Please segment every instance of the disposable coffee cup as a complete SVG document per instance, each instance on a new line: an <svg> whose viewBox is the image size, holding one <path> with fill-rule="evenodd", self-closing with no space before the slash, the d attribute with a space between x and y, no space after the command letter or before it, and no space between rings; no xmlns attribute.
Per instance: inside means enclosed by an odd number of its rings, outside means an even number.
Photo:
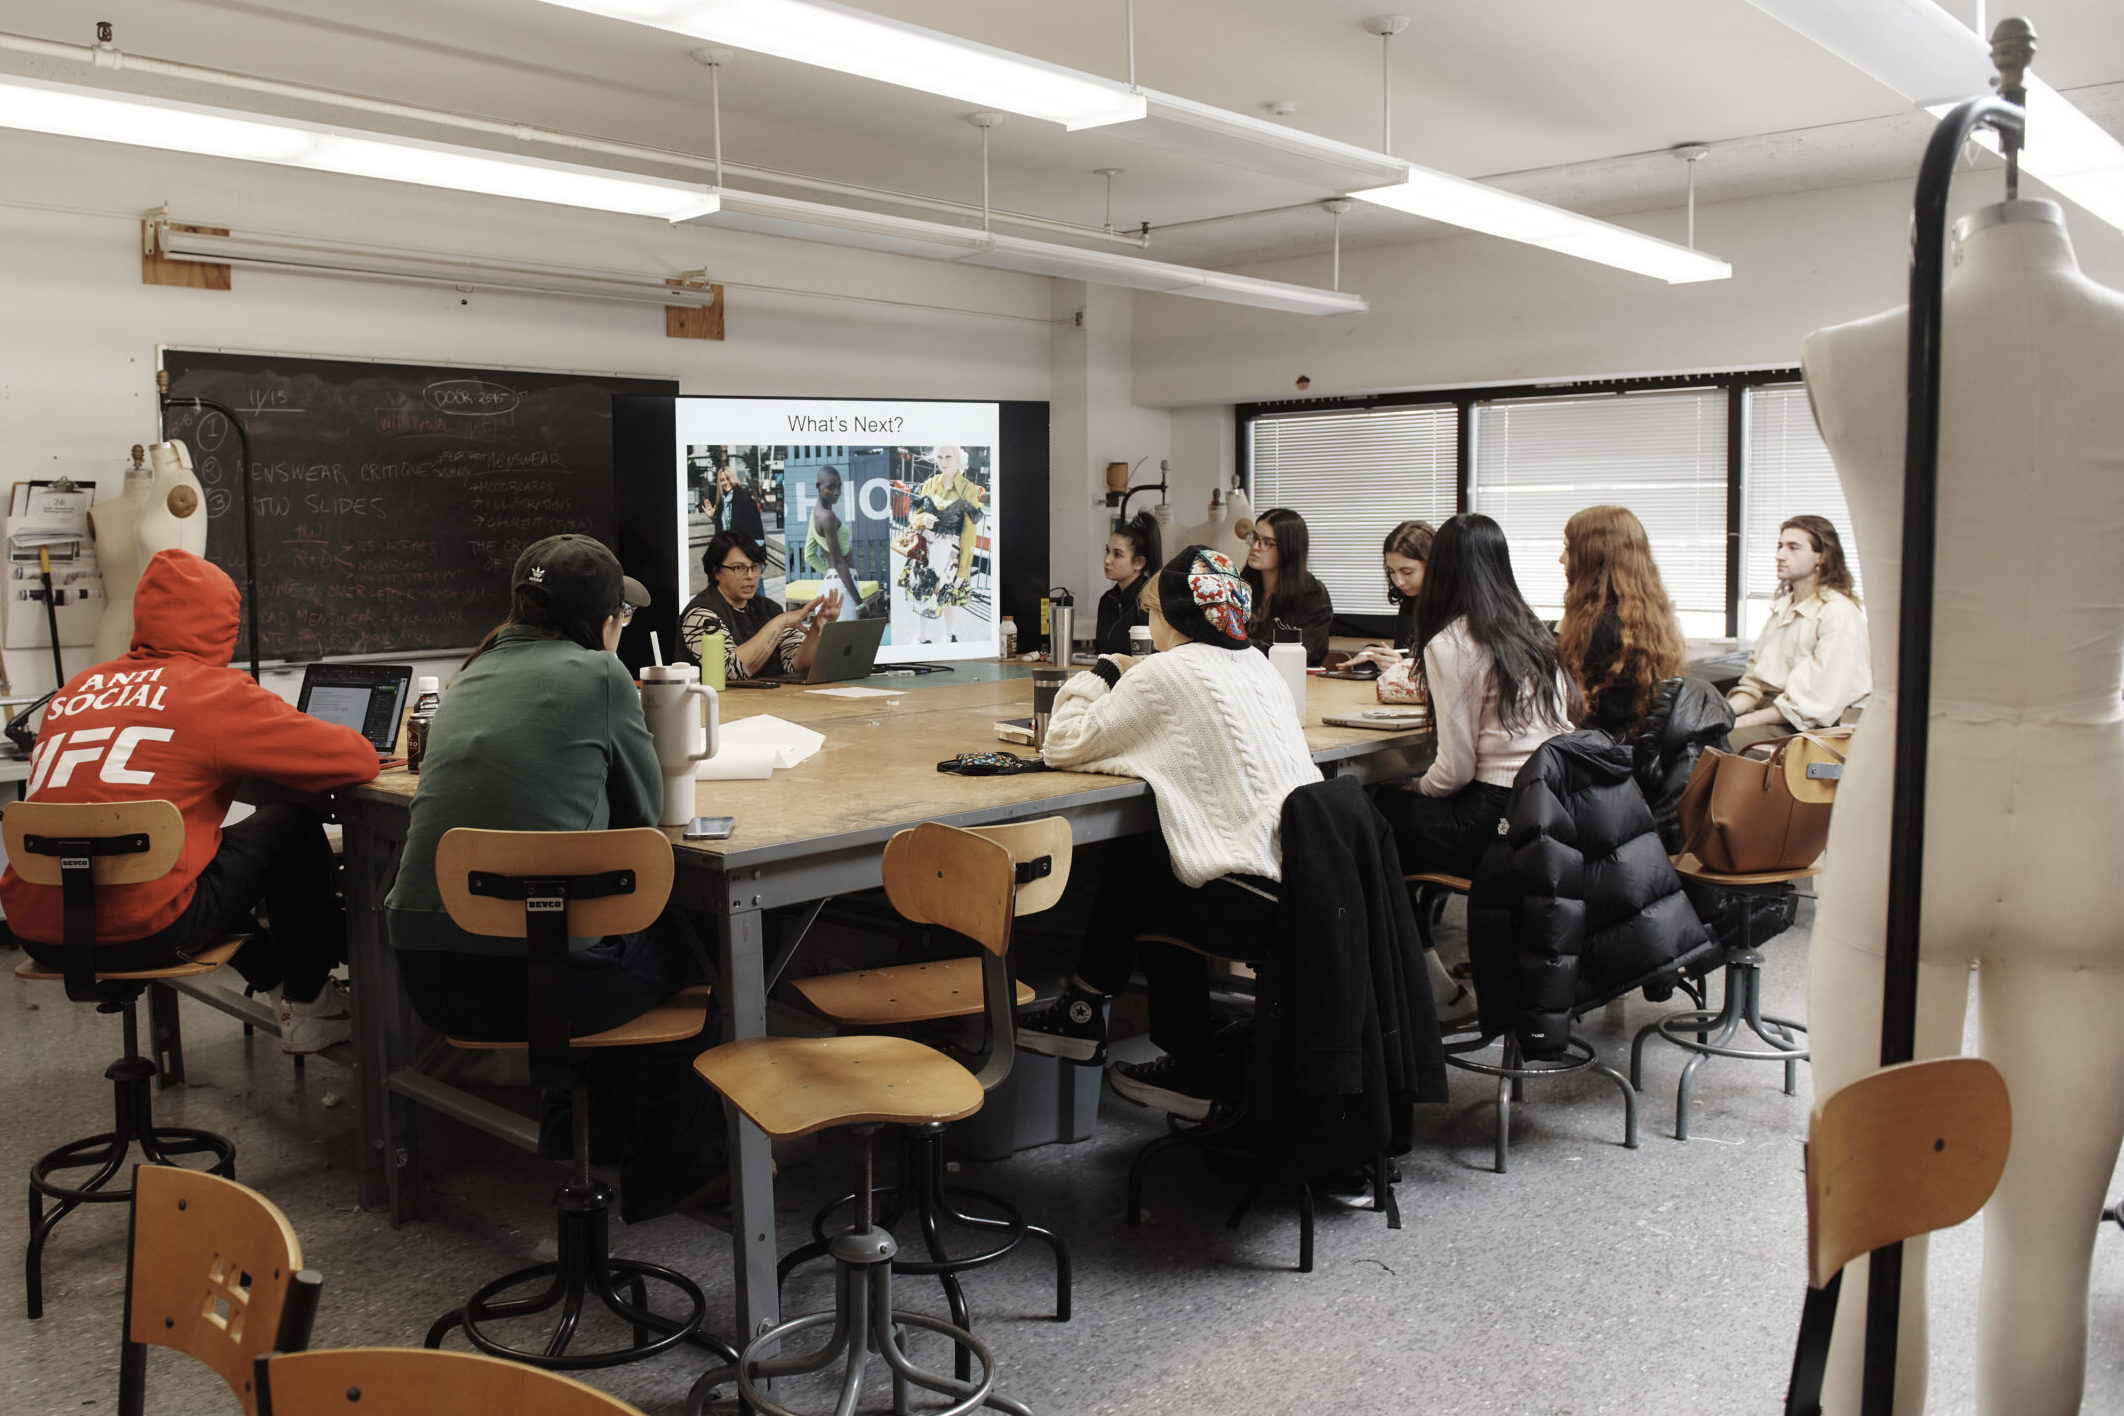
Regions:
<svg viewBox="0 0 2124 1416"><path fill-rule="evenodd" d="M1130 653L1138 657L1146 656L1155 652L1155 646L1149 626L1132 626L1129 630Z"/></svg>
<svg viewBox="0 0 2124 1416"><path fill-rule="evenodd" d="M1033 671L1033 710L1032 717L1033 745L1036 749L1043 748L1056 695L1060 687L1073 675L1066 668L1044 667Z"/></svg>

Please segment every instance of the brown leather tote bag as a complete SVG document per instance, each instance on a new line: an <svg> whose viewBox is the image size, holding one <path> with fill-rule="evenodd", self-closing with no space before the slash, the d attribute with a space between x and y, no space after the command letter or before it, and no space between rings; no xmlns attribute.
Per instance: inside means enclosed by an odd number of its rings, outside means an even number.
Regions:
<svg viewBox="0 0 2124 1416"><path fill-rule="evenodd" d="M1844 734L1803 733L1781 740L1767 760L1707 749L1701 757L1676 808L1686 850L1709 870L1721 874L1771 873L1804 869L1814 864L1825 847L1836 778L1844 760Z"/></svg>

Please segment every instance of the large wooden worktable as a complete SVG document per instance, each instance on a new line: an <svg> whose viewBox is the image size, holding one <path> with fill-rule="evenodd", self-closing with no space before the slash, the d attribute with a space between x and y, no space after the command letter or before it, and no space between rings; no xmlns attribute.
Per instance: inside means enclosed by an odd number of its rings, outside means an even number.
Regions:
<svg viewBox="0 0 2124 1416"><path fill-rule="evenodd" d="M999 749L995 721L1030 715L1031 677L1015 666L981 666L977 677L873 678L863 685L893 690L894 697L851 699L808 692L800 687L723 693L719 701L724 723L766 713L821 731L827 742L815 756L766 780L697 782L697 814L735 817L734 836L715 843L673 841L679 867L673 893L682 905L717 922L708 962L722 1002L727 1038L764 1034L767 990L785 961L767 959L761 911L878 887L883 846L895 832L927 819L968 826L1064 814L1079 845L1156 829L1150 791L1139 779L1067 772L968 777L939 773L935 764L958 753ZM535 1125L423 1073L414 1064L419 1028L398 986L394 957L383 935L381 905L395 871L418 778L398 769L339 797L334 807L346 826L350 972L356 992L363 1204L388 1203L395 1224L418 1213L417 1105L443 1111L519 1144L535 1144ZM724 1335L740 1342L778 1321L773 1183L766 1137L731 1108L736 1322ZM1324 771L1374 781L1421 771L1431 755L1428 735L1325 726L1320 716L1375 706L1371 684L1314 678L1309 685L1306 738Z"/></svg>

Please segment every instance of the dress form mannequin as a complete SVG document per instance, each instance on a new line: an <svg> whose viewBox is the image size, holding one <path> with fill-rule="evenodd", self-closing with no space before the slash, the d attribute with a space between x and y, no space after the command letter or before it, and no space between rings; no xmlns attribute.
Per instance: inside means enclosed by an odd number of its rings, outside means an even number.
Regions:
<svg viewBox="0 0 2124 1416"><path fill-rule="evenodd" d="M1979 1416L2066 1416L2081 1409L2091 1249L2124 1127L2124 893L2111 845L2124 828L2124 563L2115 552L2124 524L2124 416L2109 375L2124 359L2124 298L2081 275L2055 204L2022 200L1984 209L1958 224L1944 311L1935 627L1916 1057L1959 1053L1971 970L1977 976L1979 1052L2002 1070L2014 1109L2010 1160L1985 1214L1976 1373ZM1818 421L1844 485L1867 578L1875 689L1838 790L1810 956L1808 1013L1817 1097L1878 1069L1892 785L1907 319L1902 309L1810 335L1802 359ZM1847 1268L1823 1402L1826 1413L1857 1410L1865 1320L1866 1262ZM1906 1244L1897 1412L1921 1412L1925 1386L1925 1242Z"/></svg>
<svg viewBox="0 0 2124 1416"><path fill-rule="evenodd" d="M123 495L91 509L90 526L107 597L96 637L96 662L105 662L125 654L132 643L134 591L144 564L162 549L181 549L203 556L207 539L207 517L203 514L201 493L185 444L174 441L152 445L146 473L129 472Z"/></svg>

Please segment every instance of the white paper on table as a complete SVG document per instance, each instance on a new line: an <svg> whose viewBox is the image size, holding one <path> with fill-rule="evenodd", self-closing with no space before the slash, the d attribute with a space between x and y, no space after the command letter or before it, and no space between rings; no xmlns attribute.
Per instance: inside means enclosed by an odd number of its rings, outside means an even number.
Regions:
<svg viewBox="0 0 2124 1416"><path fill-rule="evenodd" d="M855 686L830 688L808 689L808 693L836 697L858 699L902 696L903 690L888 690L870 687Z"/></svg>
<svg viewBox="0 0 2124 1416"><path fill-rule="evenodd" d="M717 755L696 765L696 777L700 780L762 779L770 776L775 769L796 766L819 751L825 740L821 733L770 715L758 715L720 725Z"/></svg>

